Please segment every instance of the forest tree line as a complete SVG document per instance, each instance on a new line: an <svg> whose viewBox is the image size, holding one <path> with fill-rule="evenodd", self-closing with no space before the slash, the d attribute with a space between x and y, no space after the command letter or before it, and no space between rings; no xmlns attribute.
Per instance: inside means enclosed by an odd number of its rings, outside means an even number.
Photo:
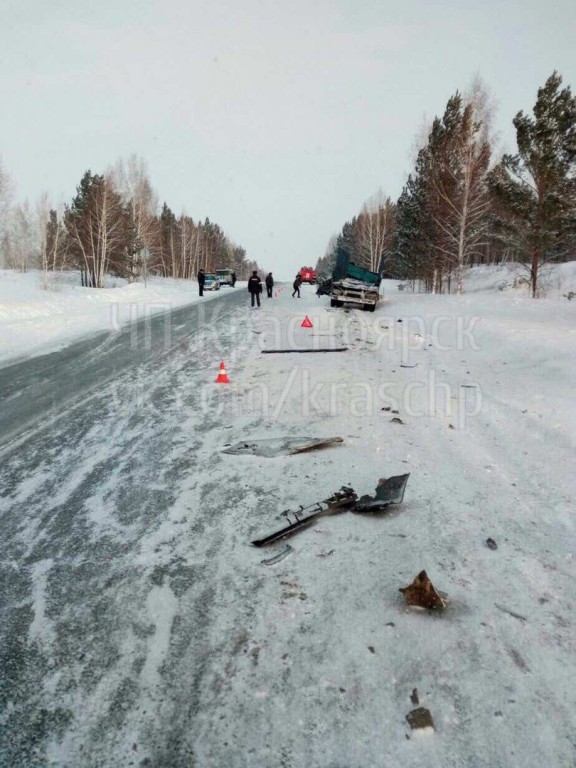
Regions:
<svg viewBox="0 0 576 768"><path fill-rule="evenodd" d="M152 187L144 160L132 155L128 160L119 160L109 172L101 175L86 171L80 181L73 199L59 211L50 205L46 194L42 195L33 209L28 203L13 204L13 185L6 172L0 166L0 266L23 271L41 267L48 283L51 274L58 270L80 270L82 285L103 288L106 274L111 274L133 282L153 275L189 279L195 278L200 267L209 273L219 268L232 268L240 280L246 279L257 264L248 260L244 249L230 240L219 225L209 220L196 221L184 213L177 217L166 203L159 207L157 195Z"/></svg>
<svg viewBox="0 0 576 768"><path fill-rule="evenodd" d="M340 233L329 242L325 255L318 260L317 269L321 274L341 277L349 261L399 280L420 282L428 292L462 291L464 270L470 266L510 261L526 264L533 297L538 293L540 268L546 263L558 263L576 258L576 100L569 87L562 87L562 77L555 71L538 91L532 115L519 111L513 121L516 133L517 153L495 157L495 140L492 127L493 110L485 90L477 79L467 94L456 93L449 99L442 116L434 119L419 150L412 170L398 200L394 202L382 193L370 199L357 216L345 223Z"/></svg>

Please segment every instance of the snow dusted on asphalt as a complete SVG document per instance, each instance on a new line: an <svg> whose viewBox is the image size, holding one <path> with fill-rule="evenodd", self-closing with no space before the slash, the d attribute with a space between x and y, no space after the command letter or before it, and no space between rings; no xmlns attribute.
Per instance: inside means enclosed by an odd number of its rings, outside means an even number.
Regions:
<svg viewBox="0 0 576 768"><path fill-rule="evenodd" d="M12 766L140 766L388 768L572 768L574 755L574 560L576 303L560 295L534 302L518 289L496 290L504 278L477 267L464 297L401 293L395 283L384 283L385 297L374 314L334 309L305 285L299 301L288 290L250 311L245 290L209 306L206 325L187 346L180 338L166 354L121 373L80 409L63 412L60 423L30 436L17 450L5 449L0 471L3 555L7 697L0 727L11 735L0 743ZM372 494L379 478L410 472L404 503L383 516L336 514L289 539L294 552L274 566L261 565L285 544L258 551L249 541L282 525L281 512L325 498L344 484ZM243 439L343 436L345 443L320 451L280 458L225 455L222 449ZM442 615L408 610L399 593L423 568L450 602ZM434 719L435 731L418 738L406 724L413 688ZM263 355L261 349L296 347L349 346L348 353ZM220 359L225 359L231 385L214 385ZM498 543L494 552L485 545L488 536ZM314 328L300 328L306 314Z"/></svg>
<svg viewBox="0 0 576 768"><path fill-rule="evenodd" d="M8 270L0 270L0 365L17 358L33 355L42 355L60 348L88 334L104 331L114 332L124 325L160 312L167 312L180 306L199 302L197 282L179 279L151 277L146 283L128 283L120 278L109 278L105 289L83 288L80 284L80 274L63 272L50 276L49 289L43 289L43 273L32 271L24 274ZM203 301L207 301L226 292L226 288L216 292L206 292Z"/></svg>

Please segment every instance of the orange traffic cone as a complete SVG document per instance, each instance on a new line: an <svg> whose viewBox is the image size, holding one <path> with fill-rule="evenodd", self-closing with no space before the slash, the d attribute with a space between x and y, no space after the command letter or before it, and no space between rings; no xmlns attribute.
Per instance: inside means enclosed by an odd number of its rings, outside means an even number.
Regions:
<svg viewBox="0 0 576 768"><path fill-rule="evenodd" d="M219 373L215 382L215 383L226 384L230 383L226 370L225 363L221 361Z"/></svg>
<svg viewBox="0 0 576 768"><path fill-rule="evenodd" d="M310 328L314 327L311 321L307 315L301 324L301 327Z"/></svg>

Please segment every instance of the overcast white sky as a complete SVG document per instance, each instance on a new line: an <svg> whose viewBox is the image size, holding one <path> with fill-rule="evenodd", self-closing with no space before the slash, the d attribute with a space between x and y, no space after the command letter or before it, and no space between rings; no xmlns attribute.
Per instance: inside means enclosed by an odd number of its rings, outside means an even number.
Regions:
<svg viewBox="0 0 576 768"><path fill-rule="evenodd" d="M519 109L531 110L537 89L556 68L572 88L576 88L576 17L574 0L284 0L277 2L261 0L0 0L0 156L17 185L18 197L34 199L45 189L58 201L70 200L85 169L101 173L119 157L135 152L147 160L154 188L178 215L183 209L196 219L209 216L265 268L286 279L323 254L329 237L359 210L364 200L380 188L396 199L410 170L412 142L424 118L441 113L450 94L466 87L478 71L499 103L496 126L509 150L515 148L511 119Z"/></svg>

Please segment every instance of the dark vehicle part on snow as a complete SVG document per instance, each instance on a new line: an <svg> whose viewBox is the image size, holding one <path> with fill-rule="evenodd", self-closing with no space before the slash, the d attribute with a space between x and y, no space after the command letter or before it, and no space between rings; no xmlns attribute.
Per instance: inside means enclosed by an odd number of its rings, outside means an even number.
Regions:
<svg viewBox="0 0 576 768"><path fill-rule="evenodd" d="M430 711L424 707L420 707L413 710L406 715L406 719L412 730L435 730L434 725Z"/></svg>
<svg viewBox="0 0 576 768"><path fill-rule="evenodd" d="M373 513L381 511L391 504L398 504L402 503L406 487L410 474L408 473L403 475L391 477L387 479L382 478L376 487L374 496L364 495L356 502L352 511L360 513Z"/></svg>
<svg viewBox="0 0 576 768"><path fill-rule="evenodd" d="M381 511L391 504L402 503L409 474L395 476L379 482L374 497L364 496L359 500L356 493L352 488L344 486L329 498L305 508L301 507L297 512L288 510L282 513L287 519L289 524L281 529L267 536L252 542L255 546L263 546L290 535L308 526L321 516L348 510L359 513L376 513ZM293 523L290 519L290 514L295 518Z"/></svg>
<svg viewBox="0 0 576 768"><path fill-rule="evenodd" d="M275 565L280 562L284 559L294 551L292 547L288 543L284 549L274 556L268 559L261 560L261 564L267 566L271 566Z"/></svg>
<svg viewBox="0 0 576 768"><path fill-rule="evenodd" d="M330 295L332 288L332 279L328 279L321 282L318 286L316 293L317 296Z"/></svg>
<svg viewBox="0 0 576 768"><path fill-rule="evenodd" d="M418 692L417 688L414 688L410 697L411 702L415 705L419 705L420 701L419 700Z"/></svg>
<svg viewBox="0 0 576 768"><path fill-rule="evenodd" d="M489 537L489 538L486 539L486 545L489 549L494 550L492 551L497 550L498 547L496 541Z"/></svg>
<svg viewBox="0 0 576 768"><path fill-rule="evenodd" d="M294 455L314 450L321 449L336 444L343 443L343 437L337 437L322 438L302 437L292 438L290 437L248 441L243 441L222 451L225 454L261 456L272 458L284 455Z"/></svg>
<svg viewBox="0 0 576 768"><path fill-rule="evenodd" d="M327 499L295 511L287 510L282 513L288 521L288 525L262 538L252 541L253 545L260 547L272 543L303 529L322 516L338 512L352 505L357 499L356 493L350 488L344 486ZM294 522L291 521L290 516L294 516Z"/></svg>
<svg viewBox="0 0 576 768"><path fill-rule="evenodd" d="M390 421L390 423L395 423L403 425L404 423L402 419L398 417L393 417Z"/></svg>
<svg viewBox="0 0 576 768"><path fill-rule="evenodd" d="M442 609L446 607L446 596L442 597L440 593L436 591L425 570L422 570L408 587L398 589L403 595L408 605L426 609Z"/></svg>
<svg viewBox="0 0 576 768"><path fill-rule="evenodd" d="M262 350L261 354L276 354L299 353L322 353L339 352L348 351L348 347L341 347L339 348L306 349L299 350L295 349L284 349Z"/></svg>

